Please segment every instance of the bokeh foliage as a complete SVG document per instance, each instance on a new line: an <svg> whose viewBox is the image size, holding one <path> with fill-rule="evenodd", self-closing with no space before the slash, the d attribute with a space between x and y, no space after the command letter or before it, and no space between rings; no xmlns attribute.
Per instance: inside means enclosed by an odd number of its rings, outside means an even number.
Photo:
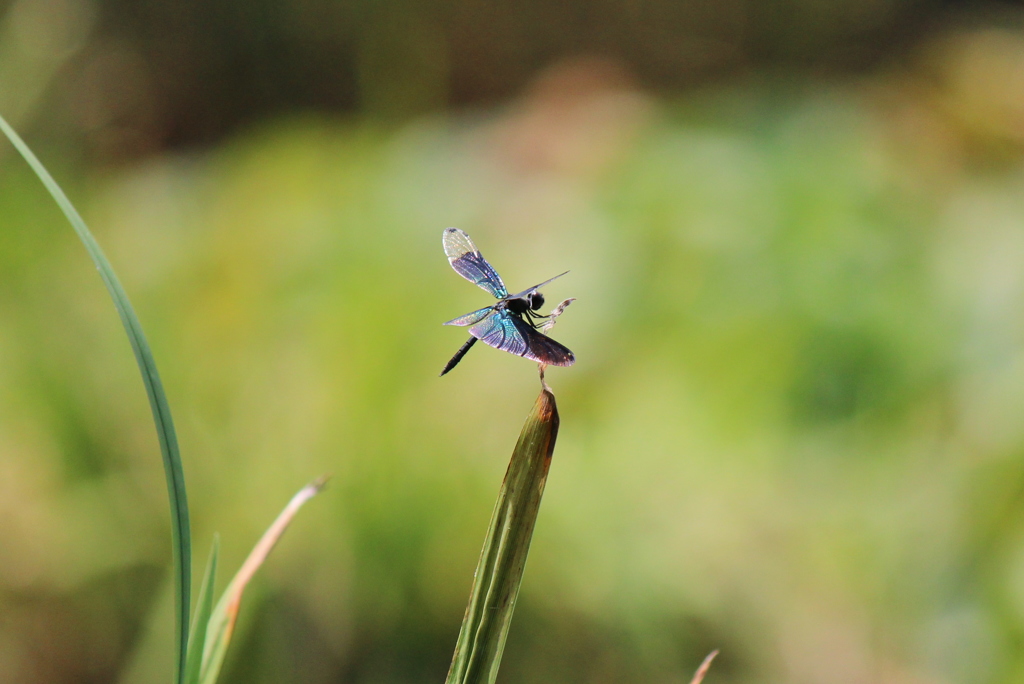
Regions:
<svg viewBox="0 0 1024 684"><path fill-rule="evenodd" d="M532 363L477 349L448 377L435 375L463 338L439 323L481 305L483 295L450 272L439 236L447 224L467 229L513 289L571 269L546 295L578 298L554 331L580 359L570 371L549 370L563 416L560 441L504 661L504 682L684 682L711 647L722 648L708 682L1015 682L1024 670L1024 526L1022 307L1024 303L1024 185L1014 91L1000 86L1021 77L1021 36L1002 30L966 34L935 45L918 66L855 80L763 79L654 98L605 63L577 62L551 71L529 92L501 109L421 118L400 126L367 118L289 117L255 127L205 151L170 153L116 168L86 165L71 151L50 164L108 250L149 334L179 421L197 540L222 532L221 567L237 567L273 511L313 474L332 471L335 484L281 544L243 612L224 682L442 682L456 638L475 559L509 449L537 389ZM0 682L156 681L168 671L166 501L142 391L115 316L81 249L33 178L8 155L0 171Z"/></svg>

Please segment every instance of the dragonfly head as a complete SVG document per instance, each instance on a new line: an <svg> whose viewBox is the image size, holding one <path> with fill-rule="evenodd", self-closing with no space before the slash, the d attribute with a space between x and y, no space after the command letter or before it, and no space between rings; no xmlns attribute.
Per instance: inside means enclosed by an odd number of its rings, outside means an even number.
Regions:
<svg viewBox="0 0 1024 684"><path fill-rule="evenodd" d="M544 296L540 292L534 291L529 294L528 297L530 308L531 310L536 311L540 309L543 305L545 301Z"/></svg>

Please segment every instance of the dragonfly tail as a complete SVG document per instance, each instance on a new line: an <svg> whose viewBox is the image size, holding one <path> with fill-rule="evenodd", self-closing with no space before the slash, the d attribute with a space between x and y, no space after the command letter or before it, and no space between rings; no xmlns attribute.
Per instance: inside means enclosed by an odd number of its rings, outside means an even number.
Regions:
<svg viewBox="0 0 1024 684"><path fill-rule="evenodd" d="M470 349L477 341L477 337L471 337L459 349L446 365L438 377L445 375L455 367L462 359L466 355Z"/></svg>

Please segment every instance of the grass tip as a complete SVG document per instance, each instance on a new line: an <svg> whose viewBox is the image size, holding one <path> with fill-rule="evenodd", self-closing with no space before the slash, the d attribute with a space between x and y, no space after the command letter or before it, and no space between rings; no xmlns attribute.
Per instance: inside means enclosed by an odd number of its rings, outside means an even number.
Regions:
<svg viewBox="0 0 1024 684"><path fill-rule="evenodd" d="M320 476L306 486L314 490L313 494L319 493L324 490L333 476L332 474L328 473Z"/></svg>
<svg viewBox="0 0 1024 684"><path fill-rule="evenodd" d="M707 655L697 670L692 679L690 684L701 684L713 661L719 653L719 649L715 649Z"/></svg>

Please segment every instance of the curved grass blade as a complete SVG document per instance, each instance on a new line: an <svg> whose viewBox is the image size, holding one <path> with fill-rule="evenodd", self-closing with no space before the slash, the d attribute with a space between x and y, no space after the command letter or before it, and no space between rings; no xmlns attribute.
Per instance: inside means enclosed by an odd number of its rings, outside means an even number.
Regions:
<svg viewBox="0 0 1024 684"><path fill-rule="evenodd" d="M105 255L80 216L63 191L34 154L4 119L0 116L0 128L42 182L74 229L96 266L117 310L132 347L147 392L163 458L171 512L172 544L175 568L176 612L176 663L175 682L184 682L188 636L191 581L191 547L189 517L185 484L176 435L167 399L150 348L128 298Z"/></svg>
<svg viewBox="0 0 1024 684"><path fill-rule="evenodd" d="M219 548L219 536L215 534L208 562L198 594L195 614L192 620L192 626L188 642L185 676L185 684L198 684L200 675L207 629L214 605L214 588Z"/></svg>
<svg viewBox="0 0 1024 684"><path fill-rule="evenodd" d="M243 593L248 583L265 560L296 514L305 503L322 490L326 483L326 477L321 477L298 492L291 500L259 540L229 584L209 619L203 653L203 662L199 681L203 684L215 684L220 671L234 630Z"/></svg>
<svg viewBox="0 0 1024 684"><path fill-rule="evenodd" d="M497 675L504 646L523 575L526 560L558 432L559 420L555 398L549 390L543 389L523 428L501 487L475 574L469 602L459 636L446 684L493 684Z"/></svg>

